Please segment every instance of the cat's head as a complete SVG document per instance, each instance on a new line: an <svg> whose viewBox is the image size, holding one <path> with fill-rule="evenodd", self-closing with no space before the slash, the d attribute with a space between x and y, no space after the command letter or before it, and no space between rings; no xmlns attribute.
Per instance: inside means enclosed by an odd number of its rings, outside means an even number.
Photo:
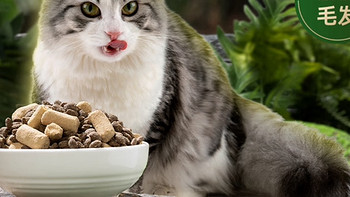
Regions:
<svg viewBox="0 0 350 197"><path fill-rule="evenodd" d="M93 58L100 61L110 62L117 61L130 54L138 47L140 47L144 44L155 42L159 39L163 39L162 35L164 35L166 30L166 12L164 0L44 0L42 8L40 23L40 38L46 47L58 50L70 50Z"/></svg>

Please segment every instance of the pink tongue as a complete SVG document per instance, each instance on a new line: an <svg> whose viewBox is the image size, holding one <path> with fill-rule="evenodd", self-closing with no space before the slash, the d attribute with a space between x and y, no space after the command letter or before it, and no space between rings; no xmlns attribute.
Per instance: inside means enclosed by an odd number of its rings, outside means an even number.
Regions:
<svg viewBox="0 0 350 197"><path fill-rule="evenodd" d="M114 49L125 50L127 47L127 42L118 40L113 40L115 41L111 41L108 45L108 47L110 47Z"/></svg>

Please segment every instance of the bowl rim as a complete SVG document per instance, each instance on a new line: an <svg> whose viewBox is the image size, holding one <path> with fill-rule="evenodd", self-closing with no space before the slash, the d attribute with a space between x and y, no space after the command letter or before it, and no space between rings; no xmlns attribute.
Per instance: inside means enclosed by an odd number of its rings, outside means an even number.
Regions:
<svg viewBox="0 0 350 197"><path fill-rule="evenodd" d="M149 147L149 145L147 142L143 141L141 144L128 146L115 147L101 148L86 148L64 149L10 149L0 148L0 153L6 153L10 152L23 153L27 152L30 153L39 153L43 152L45 153L52 152L56 153L67 152L94 152L107 151L122 150L133 149L143 147Z"/></svg>

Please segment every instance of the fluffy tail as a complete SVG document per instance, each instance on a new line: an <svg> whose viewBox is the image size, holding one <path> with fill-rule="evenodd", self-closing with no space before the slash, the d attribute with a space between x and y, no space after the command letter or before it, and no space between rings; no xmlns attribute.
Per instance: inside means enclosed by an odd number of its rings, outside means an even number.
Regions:
<svg viewBox="0 0 350 197"><path fill-rule="evenodd" d="M294 168L290 169L287 173L285 173L280 182L281 186L280 195L282 197L350 197L350 175L348 167L341 164L342 163L339 159L327 160L322 160L326 158L320 158L323 163L319 166L315 166L309 163L297 163Z"/></svg>
<svg viewBox="0 0 350 197"><path fill-rule="evenodd" d="M342 148L335 142L323 136L316 131L299 124L276 121L274 126L264 127L263 123L256 129L260 130L248 137L241 154L240 159L240 164L242 172L242 178L247 189L251 189L262 193L266 193L274 197L350 197L350 169L348 164L344 157Z"/></svg>

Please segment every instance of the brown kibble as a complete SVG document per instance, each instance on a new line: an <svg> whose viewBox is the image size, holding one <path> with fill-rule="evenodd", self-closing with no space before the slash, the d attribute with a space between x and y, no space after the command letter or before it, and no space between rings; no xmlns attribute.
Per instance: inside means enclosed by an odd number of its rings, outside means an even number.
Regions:
<svg viewBox="0 0 350 197"><path fill-rule="evenodd" d="M62 149L69 148L68 144L68 140L64 140L58 143L58 147Z"/></svg>
<svg viewBox="0 0 350 197"><path fill-rule="evenodd" d="M116 122L118 123L123 127L124 127L124 123L123 122L119 120L119 121Z"/></svg>
<svg viewBox="0 0 350 197"><path fill-rule="evenodd" d="M18 108L12 115L12 117L13 121L15 119L21 119L26 116L26 114L30 111L35 111L35 110L39 105L35 103L22 107Z"/></svg>
<svg viewBox="0 0 350 197"><path fill-rule="evenodd" d="M28 117L23 117L22 119L22 123L25 124L27 124L30 118Z"/></svg>
<svg viewBox="0 0 350 197"><path fill-rule="evenodd" d="M13 124L13 123L11 119L12 118L6 118L5 121L5 127L6 125L7 129L11 129Z"/></svg>
<svg viewBox="0 0 350 197"><path fill-rule="evenodd" d="M16 139L23 144L33 149L45 149L49 147L50 143L50 139L43 133L27 125L22 125L18 130L16 134Z"/></svg>
<svg viewBox="0 0 350 197"><path fill-rule="evenodd" d="M55 149L59 148L59 147L58 143L52 143L54 144L50 145L49 149Z"/></svg>
<svg viewBox="0 0 350 197"><path fill-rule="evenodd" d="M58 125L54 123L50 123L52 124L49 124L46 128L44 132L50 139L50 140L55 141L56 141L62 138L63 134L63 129Z"/></svg>
<svg viewBox="0 0 350 197"><path fill-rule="evenodd" d="M79 138L75 136L71 136L69 139L68 144L69 148L81 148L85 146L81 143L80 138Z"/></svg>
<svg viewBox="0 0 350 197"><path fill-rule="evenodd" d="M96 132L97 131L93 128L91 128L87 129L83 134L86 135L83 137L87 137L90 133Z"/></svg>
<svg viewBox="0 0 350 197"><path fill-rule="evenodd" d="M57 104L54 104L52 107L52 109L57 111L60 112L65 112L64 108L61 106Z"/></svg>
<svg viewBox="0 0 350 197"><path fill-rule="evenodd" d="M69 103L67 104L63 107L67 110L72 109L70 110L79 111L79 108L73 103Z"/></svg>
<svg viewBox="0 0 350 197"><path fill-rule="evenodd" d="M7 137L8 131L7 127L4 127L0 128L0 135L4 135L2 136Z"/></svg>
<svg viewBox="0 0 350 197"><path fill-rule="evenodd" d="M92 142L92 139L90 138L86 138L86 140L84 141L84 145L87 149L89 147Z"/></svg>
<svg viewBox="0 0 350 197"><path fill-rule="evenodd" d="M38 130L42 132L43 133L44 133L46 126L41 124L40 123Z"/></svg>
<svg viewBox="0 0 350 197"><path fill-rule="evenodd" d="M18 129L12 129L12 135L16 135Z"/></svg>
<svg viewBox="0 0 350 197"><path fill-rule="evenodd" d="M63 103L61 101L57 100L54 102L54 105L59 105L59 106Z"/></svg>
<svg viewBox="0 0 350 197"><path fill-rule="evenodd" d="M120 133L116 133L114 137L115 141L119 144L122 145L126 145L127 144L127 140L128 140L124 135Z"/></svg>
<svg viewBox="0 0 350 197"><path fill-rule="evenodd" d="M126 137L131 143L131 140L134 138L128 134L129 133L123 132L122 133L124 137Z"/></svg>
<svg viewBox="0 0 350 197"><path fill-rule="evenodd" d="M87 137L91 138L92 142L93 141L97 140L102 141L102 137L96 132L92 132L88 134Z"/></svg>
<svg viewBox="0 0 350 197"><path fill-rule="evenodd" d="M92 128L88 129L80 134L79 133L79 137L83 140L84 140L88 137L88 133L89 134L92 132L96 132L96 130Z"/></svg>
<svg viewBox="0 0 350 197"><path fill-rule="evenodd" d="M9 146L10 144L18 142L15 135L11 135L7 137L6 142Z"/></svg>
<svg viewBox="0 0 350 197"><path fill-rule="evenodd" d="M84 121L85 117L83 116L78 116L78 118L80 122Z"/></svg>
<svg viewBox="0 0 350 197"><path fill-rule="evenodd" d="M43 103L41 104L46 105L53 105L51 103L45 100L41 102Z"/></svg>
<svg viewBox="0 0 350 197"><path fill-rule="evenodd" d="M79 110L79 115L85 118L86 117L88 116L88 113L83 110Z"/></svg>
<svg viewBox="0 0 350 197"><path fill-rule="evenodd" d="M124 136L128 138L130 140L131 140L135 137L134 136L132 132L131 129L127 128L123 128L122 132Z"/></svg>
<svg viewBox="0 0 350 197"><path fill-rule="evenodd" d="M109 143L108 141L108 145L110 145L112 147L117 147L121 146L118 142L112 139Z"/></svg>
<svg viewBox="0 0 350 197"><path fill-rule="evenodd" d="M88 117L91 123L92 123L96 130L98 134L102 137L102 141L105 142L107 142L111 140L111 139L115 134L114 128L113 127L106 115L101 111L97 110L98 111L91 112Z"/></svg>
<svg viewBox="0 0 350 197"><path fill-rule="evenodd" d="M85 118L83 121L83 124L92 124L90 120L87 118L89 117Z"/></svg>
<svg viewBox="0 0 350 197"><path fill-rule="evenodd" d="M112 123L114 130L118 132L122 132L123 130L123 126L117 121L113 121Z"/></svg>
<svg viewBox="0 0 350 197"><path fill-rule="evenodd" d="M13 123L19 123L20 122L21 124L21 119L12 119Z"/></svg>
<svg viewBox="0 0 350 197"><path fill-rule="evenodd" d="M89 148L98 148L102 147L102 142L100 140L96 140L92 142L89 146Z"/></svg>
<svg viewBox="0 0 350 197"><path fill-rule="evenodd" d="M109 118L110 122L118 121L118 117L114 115L110 115Z"/></svg>
<svg viewBox="0 0 350 197"><path fill-rule="evenodd" d="M50 123L55 123L61 127L65 130L73 131L73 132L77 133L80 123L79 119L77 117L66 114L52 110L47 110L43 115L41 119L42 124L47 125L52 124Z"/></svg>
<svg viewBox="0 0 350 197"><path fill-rule="evenodd" d="M77 111L71 109L67 109L66 113L69 115L73 116L77 116L78 118L79 114Z"/></svg>
<svg viewBox="0 0 350 197"><path fill-rule="evenodd" d="M80 128L84 131L87 130L93 127L93 125L89 124L85 124Z"/></svg>
<svg viewBox="0 0 350 197"><path fill-rule="evenodd" d="M4 147L6 143L6 138L2 135L0 133L0 148L4 148Z"/></svg>
<svg viewBox="0 0 350 197"><path fill-rule="evenodd" d="M67 130L64 130L63 132L63 136L69 137L72 136L76 135L76 132Z"/></svg>
<svg viewBox="0 0 350 197"><path fill-rule="evenodd" d="M24 124L21 123L23 122L13 122L12 129L17 129Z"/></svg>

